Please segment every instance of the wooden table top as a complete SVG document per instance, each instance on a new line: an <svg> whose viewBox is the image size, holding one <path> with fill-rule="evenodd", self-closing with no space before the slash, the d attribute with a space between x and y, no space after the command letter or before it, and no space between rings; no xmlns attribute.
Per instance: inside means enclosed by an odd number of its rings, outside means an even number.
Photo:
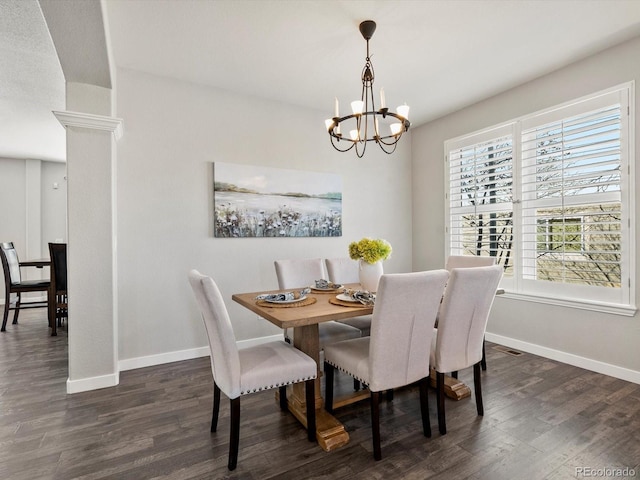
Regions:
<svg viewBox="0 0 640 480"><path fill-rule="evenodd" d="M314 304L296 307L292 306L286 307L277 307L263 306L256 304L256 296L267 293L279 293L286 290L275 290L236 294L232 295L233 300L281 328L289 328L310 325L335 320L340 320L370 314L374 311L372 306L358 306L350 307L332 304L328 300L335 297L338 293L317 293L311 292L308 296L317 299ZM286 289L290 291L296 289Z"/></svg>

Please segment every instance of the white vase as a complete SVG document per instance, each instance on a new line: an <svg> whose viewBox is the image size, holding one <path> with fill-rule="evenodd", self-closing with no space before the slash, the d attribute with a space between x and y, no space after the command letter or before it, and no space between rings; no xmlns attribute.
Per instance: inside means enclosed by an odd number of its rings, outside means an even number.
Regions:
<svg viewBox="0 0 640 480"><path fill-rule="evenodd" d="M381 261L371 264L361 259L359 261L359 278L362 288L370 292L376 292L378 287L379 280L383 273L383 267Z"/></svg>

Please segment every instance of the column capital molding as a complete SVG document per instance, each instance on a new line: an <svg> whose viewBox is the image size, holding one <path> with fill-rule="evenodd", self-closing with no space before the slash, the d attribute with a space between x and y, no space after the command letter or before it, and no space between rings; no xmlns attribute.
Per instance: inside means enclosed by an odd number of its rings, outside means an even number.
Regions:
<svg viewBox="0 0 640 480"><path fill-rule="evenodd" d="M53 111L53 113L58 120L65 128L70 127L78 127L91 129L108 131L112 133L117 141L122 137L123 131L123 119L119 118L71 111Z"/></svg>

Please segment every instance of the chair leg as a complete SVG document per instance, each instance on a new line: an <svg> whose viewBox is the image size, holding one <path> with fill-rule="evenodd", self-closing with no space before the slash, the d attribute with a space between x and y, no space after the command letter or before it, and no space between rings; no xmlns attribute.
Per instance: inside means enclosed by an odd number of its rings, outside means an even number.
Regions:
<svg viewBox="0 0 640 480"><path fill-rule="evenodd" d="M220 389L214 381L213 405L211 425L211 432L216 432L218 420L220 403Z"/></svg>
<svg viewBox="0 0 640 480"><path fill-rule="evenodd" d="M8 318L9 311L10 305L10 294L7 292L5 295L6 299L5 301L3 318L2 325L0 331L4 332L5 330L6 332L6 325Z"/></svg>
<svg viewBox="0 0 640 480"><path fill-rule="evenodd" d="M325 385L325 410L331 414L333 413L333 391L334 371L334 367L330 364L324 361Z"/></svg>
<svg viewBox="0 0 640 480"><path fill-rule="evenodd" d="M279 403L281 410L285 411L288 410L287 400L286 387L287 386L280 386L279 389Z"/></svg>
<svg viewBox="0 0 640 480"><path fill-rule="evenodd" d="M444 373L436 372L437 403L438 421L439 431L441 435L446 434L445 403L444 386Z"/></svg>
<svg viewBox="0 0 640 480"><path fill-rule="evenodd" d="M309 441L314 442L316 441L316 423L315 400L315 379L305 381L306 399L307 432Z"/></svg>
<svg viewBox="0 0 640 480"><path fill-rule="evenodd" d="M12 323L13 324L17 324L18 322L18 315L20 310L21 298L21 294L19 293L17 293L17 299L15 308L14 317Z"/></svg>
<svg viewBox="0 0 640 480"><path fill-rule="evenodd" d="M390 389L386 391L386 398L387 402L389 402L393 401L394 397L394 390L392 389Z"/></svg>
<svg viewBox="0 0 640 480"><path fill-rule="evenodd" d="M482 352L481 367L483 371L486 371L486 362L485 345L485 341L483 337Z"/></svg>
<svg viewBox="0 0 640 480"><path fill-rule="evenodd" d="M232 470L236 469L239 446L240 413L240 397L238 397L230 400L231 414L230 442L229 449L228 469Z"/></svg>
<svg viewBox="0 0 640 480"><path fill-rule="evenodd" d="M359 391L361 387L361 385L360 381L354 378L353 381L354 392L355 391Z"/></svg>
<svg viewBox="0 0 640 480"><path fill-rule="evenodd" d="M425 437L431 437L431 430L429 416L428 398L428 394L429 378L425 377L419 381L420 399L421 413L423 428L423 432Z"/></svg>
<svg viewBox="0 0 640 480"><path fill-rule="evenodd" d="M380 432L379 418L379 414L380 392L375 392L371 391L371 413L372 435L374 458L376 460L381 460Z"/></svg>
<svg viewBox="0 0 640 480"><path fill-rule="evenodd" d="M49 325L52 330L51 336L57 336L57 327L60 326L60 319L58 311L57 304L58 299L57 295L53 294L53 304L49 300L48 311L49 321ZM48 294L50 297L52 294L50 291Z"/></svg>
<svg viewBox="0 0 640 480"><path fill-rule="evenodd" d="M458 371L455 371L451 372L451 377L455 379L458 379Z"/></svg>
<svg viewBox="0 0 640 480"><path fill-rule="evenodd" d="M474 370L474 384L476 401L477 411L478 415L483 415L484 413L482 397L481 380L481 362L474 364L473 368Z"/></svg>

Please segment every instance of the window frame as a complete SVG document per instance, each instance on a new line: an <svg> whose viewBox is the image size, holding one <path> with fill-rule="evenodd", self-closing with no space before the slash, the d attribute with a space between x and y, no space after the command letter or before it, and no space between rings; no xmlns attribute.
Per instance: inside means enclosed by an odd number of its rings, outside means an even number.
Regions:
<svg viewBox="0 0 640 480"><path fill-rule="evenodd" d="M635 257L636 253L635 232L635 197L633 187L635 183L634 155L635 135L635 82L631 81L614 87L582 97L487 128L444 141L445 225L445 256L464 253L452 239L453 233L451 229L453 216L450 197L451 179L449 156L452 151L469 147L511 134L512 148L513 201L512 205L513 233L513 248L516 259L511 277L504 276L500 286L505 290L504 297L628 316L632 316L636 313L635 294ZM566 119L589 110L589 106L610 103L617 95L620 105L620 202L622 206L621 229L622 240L621 283L620 288L613 288L525 279L523 273L523 240L525 234L522 230L523 222L522 190L523 170L522 146L523 132L550 119L557 118ZM598 296L594 301L593 288L598 289ZM581 235L583 249L585 240L583 231Z"/></svg>

